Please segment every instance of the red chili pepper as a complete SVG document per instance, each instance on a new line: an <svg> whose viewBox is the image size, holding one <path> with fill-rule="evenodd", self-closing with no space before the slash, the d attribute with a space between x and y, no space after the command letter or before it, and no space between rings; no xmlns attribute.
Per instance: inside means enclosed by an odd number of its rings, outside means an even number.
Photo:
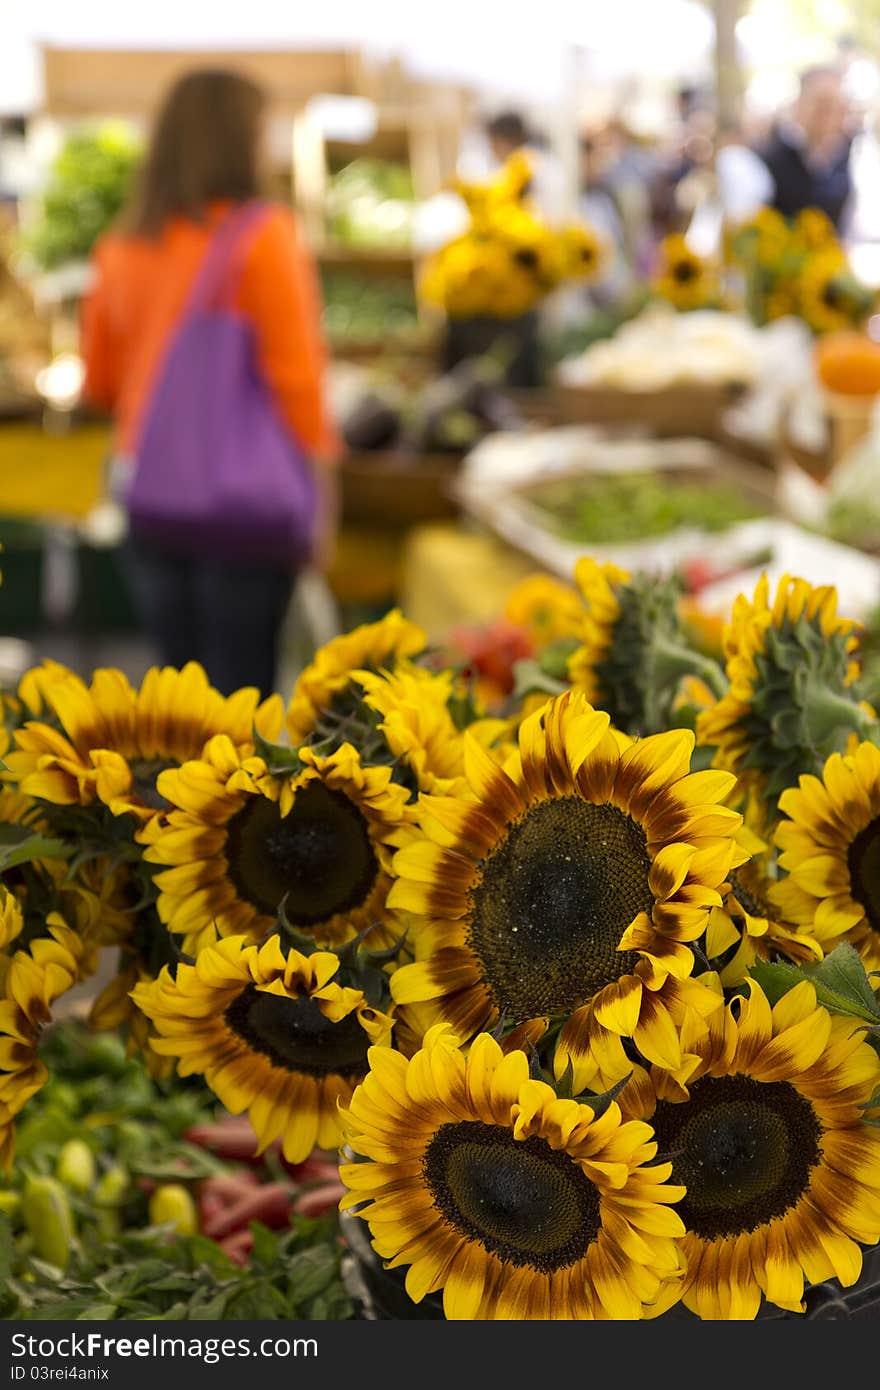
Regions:
<svg viewBox="0 0 880 1390"><path fill-rule="evenodd" d="M247 1118L230 1117L230 1119L214 1125L202 1125L191 1127L184 1136L187 1140L220 1156L235 1161L249 1160L261 1162L256 1153L258 1142L255 1134Z"/></svg>
<svg viewBox="0 0 880 1390"><path fill-rule="evenodd" d="M293 1203L293 1210L298 1214L308 1217L315 1217L336 1209L346 1190L345 1186L338 1179L314 1187L300 1194Z"/></svg>
<svg viewBox="0 0 880 1390"><path fill-rule="evenodd" d="M245 1229L234 1232L218 1243L221 1249L236 1263L243 1266L247 1264L249 1256L253 1247L253 1236L250 1230Z"/></svg>
<svg viewBox="0 0 880 1390"><path fill-rule="evenodd" d="M288 1224L291 1202L293 1194L289 1187L279 1184L266 1184L256 1188L238 1201L228 1206L205 1226L203 1234L218 1241L254 1220L258 1220L272 1229L278 1229Z"/></svg>

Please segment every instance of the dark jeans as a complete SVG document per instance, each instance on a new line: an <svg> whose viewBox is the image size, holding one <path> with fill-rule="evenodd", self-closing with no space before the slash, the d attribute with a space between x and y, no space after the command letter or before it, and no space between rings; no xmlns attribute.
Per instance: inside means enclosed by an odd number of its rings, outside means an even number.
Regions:
<svg viewBox="0 0 880 1390"><path fill-rule="evenodd" d="M146 632L157 649L161 663L181 668L190 659L202 664L212 684L226 695L243 686L257 686L265 696L275 689L278 637L296 578L289 570L228 565L208 557L179 555L154 546L139 539L129 539L127 556L135 603Z"/></svg>

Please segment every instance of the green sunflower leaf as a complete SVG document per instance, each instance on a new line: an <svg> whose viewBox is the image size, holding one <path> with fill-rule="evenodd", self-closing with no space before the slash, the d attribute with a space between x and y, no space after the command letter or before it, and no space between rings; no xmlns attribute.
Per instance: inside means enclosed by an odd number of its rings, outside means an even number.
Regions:
<svg viewBox="0 0 880 1390"><path fill-rule="evenodd" d="M809 969L809 975L813 983L821 982L822 986L847 999L864 1010L864 1016L880 1023L880 1006L857 950L849 942L842 942L829 953L821 963Z"/></svg>
<svg viewBox="0 0 880 1390"><path fill-rule="evenodd" d="M764 991L772 1005L803 981L808 980L816 990L817 1001L833 1013L858 1019L871 1025L880 1024L880 1008L857 952L849 943L841 943L816 967L801 967L783 962L756 962L749 972Z"/></svg>
<svg viewBox="0 0 880 1390"><path fill-rule="evenodd" d="M2 824L0 828L0 874L20 865L37 860L65 858L70 854L70 847L62 840L45 836L25 825L11 824Z"/></svg>

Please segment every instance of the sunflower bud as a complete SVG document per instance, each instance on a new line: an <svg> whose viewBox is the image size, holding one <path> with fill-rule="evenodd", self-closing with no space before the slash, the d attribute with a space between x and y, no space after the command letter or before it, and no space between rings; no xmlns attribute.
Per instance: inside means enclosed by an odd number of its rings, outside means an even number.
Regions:
<svg viewBox="0 0 880 1390"><path fill-rule="evenodd" d="M77 1139L71 1139L62 1147L56 1168L56 1177L68 1188L79 1193L87 1193L95 1183L96 1173L95 1161L92 1151L84 1141Z"/></svg>
<svg viewBox="0 0 880 1390"><path fill-rule="evenodd" d="M180 1184L162 1184L152 1194L149 1201L149 1222L154 1225L171 1224L179 1235L187 1235L196 1234L198 1227L198 1219L195 1205L187 1188Z"/></svg>
<svg viewBox="0 0 880 1390"><path fill-rule="evenodd" d="M75 1229L66 1190L56 1178L36 1176L28 1179L23 1192L21 1211L28 1231L34 1242L34 1248L41 1258L63 1270L68 1265Z"/></svg>

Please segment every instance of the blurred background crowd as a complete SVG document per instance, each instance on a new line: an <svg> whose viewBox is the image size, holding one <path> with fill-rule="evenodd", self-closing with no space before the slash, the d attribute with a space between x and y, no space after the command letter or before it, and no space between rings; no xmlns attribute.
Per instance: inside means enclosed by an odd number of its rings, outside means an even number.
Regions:
<svg viewBox="0 0 880 1390"><path fill-rule="evenodd" d="M780 526L813 544L812 563L851 575L855 606L867 615L875 602L880 519L862 500L874 494L871 411L880 380L876 295L880 277L880 6L869 0L625 0L613 6L548 4L526 21L498 4L444 6L427 27L396 5L335 5L331 16L285 13L257 3L235 21L161 3L136 19L96 0L76 5L7 3L0 17L0 540L4 547L0 616L0 672L6 679L48 654L83 672L109 660L138 677L151 661L200 657L219 686L269 685L299 668L316 641L402 602L430 632L503 667L508 630L494 622L509 584L539 564L565 577L576 550L596 546L660 569L678 566L710 612L751 569L787 562ZM236 266L236 308L254 327L261 375L316 494L311 561L251 566L229 554L192 557L129 530L129 493L164 361L220 222L260 198L263 217ZM717 496L694 522L667 500L639 520L698 441L703 480L749 476L760 530L718 560ZM619 471L638 479L637 504L607 492ZM691 545L663 549L684 527Z"/></svg>

